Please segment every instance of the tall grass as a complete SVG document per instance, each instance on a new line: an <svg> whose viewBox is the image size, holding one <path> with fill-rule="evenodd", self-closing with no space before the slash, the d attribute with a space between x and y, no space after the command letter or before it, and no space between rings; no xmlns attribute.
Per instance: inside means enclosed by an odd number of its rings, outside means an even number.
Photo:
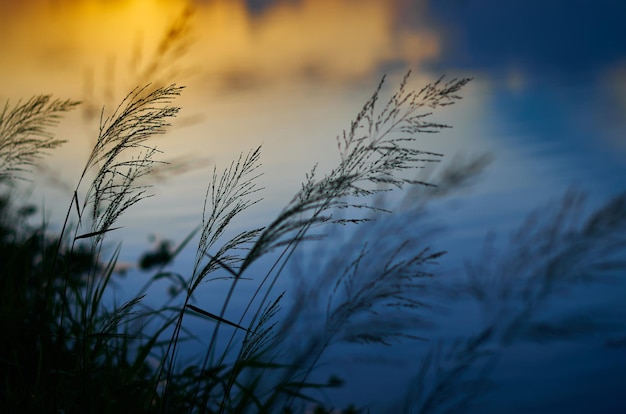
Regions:
<svg viewBox="0 0 626 414"><path fill-rule="evenodd" d="M21 178L19 174L28 172L28 168L32 167L46 150L51 150L63 144L63 140L55 139L49 128L57 124L61 114L74 108L80 102L68 100L52 100L51 95L40 95L32 98L23 103L19 102L12 108L7 101L0 113L0 180Z"/></svg>
<svg viewBox="0 0 626 414"><path fill-rule="evenodd" d="M585 197L582 192L570 189L562 196L531 213L508 240L498 240L494 233L486 239L482 256L466 261L465 280L457 292L477 305L482 322L471 336L457 337L450 343L440 341L429 351L411 385L404 401L403 411L419 413L444 412L463 412L498 385L489 380L489 375L507 348L519 342L548 343L552 341L577 340L590 336L621 337L623 342L624 319L614 321L602 319L612 314L592 314L585 308L548 313L550 302L578 287L589 287L590 282L615 283L615 277L623 278L626 265L623 259L626 251L626 193L620 193L590 213L585 212ZM624 281L618 280L618 290Z"/></svg>
<svg viewBox="0 0 626 414"><path fill-rule="evenodd" d="M386 345L402 340L428 340L418 329L428 324L436 263L446 252L429 248L427 240L401 232L407 223L419 221L429 198L442 196L479 172L486 163L485 157L450 167L438 183L414 178L416 170L440 161L442 154L418 150L414 145L419 133L435 133L448 126L430 121L432 111L460 100L458 93L471 79L446 81L442 78L418 91L408 88L409 73L392 96L381 104L384 78L347 129L337 139L339 164L323 175L314 166L290 202L265 226L231 233L238 217L260 201L261 147L253 148L221 171L215 166L207 189L201 222L175 250L153 260L161 266L143 289L129 302L113 306L104 299L112 284L120 247L107 258L102 245L122 214L151 194L142 180L160 161L150 138L165 131L180 109L172 104L183 88L175 85L134 89L108 117L102 112L97 140L77 181L60 234L50 234L45 223L33 228L27 224L28 211L12 208L9 196L2 199L1 247L4 258L0 276L0 330L4 335L0 356L3 377L1 403L6 412L302 412L308 406L324 407L320 391L342 385L337 377L319 383L312 375L330 349L339 342ZM483 377L468 382L465 375L488 374L490 347L496 338L512 338L529 319L537 303L549 297L561 269L555 269L575 252L596 249L606 233L623 228L626 219L622 198L615 200L578 230L562 227L564 212L554 226L529 235L523 246L550 235L550 242L565 246L544 263L539 257L543 249L519 250L518 261L538 263L537 269L519 277L526 306L511 313L496 311L497 318L474 337L458 340L453 346L437 345L425 359L403 407L408 412L435 412L466 407ZM62 144L49 132L60 116L78 104L38 96L24 104L6 105L0 120L0 153L7 178L35 163L41 151ZM333 237L334 253L319 253L315 262L289 272L301 280L291 292L276 290L299 252L305 252L347 225L355 229L343 245ZM182 343L199 334L188 329L187 318L191 314L204 318L210 327L204 354L188 362L181 362ZM141 302L152 283L168 278L176 286L169 301L154 310ZM186 276L166 269L167 264L198 235L192 273ZM229 284L221 303L208 307L198 293L202 285L226 278ZM382 194L408 187L407 198L397 214L378 202ZM477 269L467 290L482 303L491 304L481 274L490 272ZM244 282L255 287L243 310L232 305ZM515 295L508 278L498 281L500 299ZM624 240L616 235L606 247L608 253L624 248ZM613 257L597 256L600 263L621 266ZM271 261L266 272L259 274L261 258ZM524 266L507 263L501 266L525 271ZM383 219L396 214L402 219L390 222Z"/></svg>

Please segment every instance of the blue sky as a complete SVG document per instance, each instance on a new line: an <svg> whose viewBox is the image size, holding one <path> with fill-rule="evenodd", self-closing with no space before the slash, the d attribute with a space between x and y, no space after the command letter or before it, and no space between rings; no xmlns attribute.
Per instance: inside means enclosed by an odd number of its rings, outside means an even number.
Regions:
<svg viewBox="0 0 626 414"><path fill-rule="evenodd" d="M465 100L442 113L440 120L454 124L454 129L423 140L450 159L461 149L493 152L494 162L471 189L457 197L459 209L437 211L439 218L451 218L442 245L451 252L443 264L458 267L479 247L487 230L498 230L503 237L533 208L558 197L573 183L594 194L596 204L625 189L626 165L626 26L622 21L626 11L625 1L489 0L366 0L194 1L199 6L194 24L196 39L186 65L198 71L182 104L184 108L198 108L202 121L182 129L165 153L189 148L204 151L220 169L239 153L264 142L264 170L268 178L267 202L252 217L273 216L316 160L328 168L336 158L334 137L345 127L371 93L383 72L390 71L390 89L396 87L395 78L411 67L419 87L442 74L476 77L462 92ZM175 14L167 8L175 2L83 2L90 6L82 9L70 1L57 1L71 6L52 13L24 12L21 23L8 19L0 26L14 41L0 45L0 69L4 69L0 93L20 97L44 85L60 96L82 96L85 73L92 67L97 99L106 79L103 69L117 65L115 81L123 84L129 46L145 38L146 51ZM207 169L181 177L158 195L144 204L147 208L129 212L127 245L144 247L156 221L164 237L180 240L198 223L207 179ZM73 153L56 159L64 173L86 144L73 141ZM85 126L75 119L67 136L83 136ZM523 349L508 362L517 369L529 355ZM414 375L419 363L403 365L405 375ZM192 262L189 258L175 263L178 270ZM359 387L351 398L359 399ZM383 372L371 370L372 378ZM211 83L227 85L222 90ZM129 6L117 9L109 4Z"/></svg>
<svg viewBox="0 0 626 414"><path fill-rule="evenodd" d="M529 70L557 71L560 76L578 75L601 69L625 58L626 28L622 20L626 9L626 3L618 0L587 1L583 0L560 1L556 0L544 1L539 0L517 1L482 0L446 0L429 2L430 17L434 19L435 23L446 28L444 58L436 62L439 67L457 66L472 69L486 68L496 70L510 64L520 65Z"/></svg>

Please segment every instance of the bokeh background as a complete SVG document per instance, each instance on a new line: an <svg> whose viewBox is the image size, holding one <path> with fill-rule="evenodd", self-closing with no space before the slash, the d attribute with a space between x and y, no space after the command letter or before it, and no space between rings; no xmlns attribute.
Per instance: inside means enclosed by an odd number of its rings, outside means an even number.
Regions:
<svg viewBox="0 0 626 414"><path fill-rule="evenodd" d="M392 91L409 68L412 72L410 85L418 89L442 76L475 78L462 92L464 100L433 115L436 120L455 127L419 138L420 147L446 155L442 164L489 153L493 161L468 189L436 205L433 214L443 231L435 244L449 251L441 266L449 274L459 273L465 259L475 257L488 230L504 233L518 226L531 209L551 203L573 187L585 192L591 208L626 189L626 25L622 24L626 6L619 0L582 1L410 0L107 0L0 0L0 102L14 103L40 93L83 101L81 108L66 116L55 133L69 142L48 157L19 188L20 196L40 207L53 226L61 222L77 178L96 138L101 110L108 114L133 88L151 82L158 84L178 83L187 87L178 103L183 109L169 132L155 141L172 166L154 178L154 196L128 212L111 241L124 240L122 260L131 265L150 244L148 236L181 241L200 221L205 190L215 165L222 169L241 153L262 143L264 200L238 224L243 228L266 223L288 201L315 162L323 172L338 162L335 139L367 100L384 74L388 80L383 92ZM593 337L574 344L522 345L512 350L494 375L501 386L480 412L572 412L615 412L626 407L621 391L626 390L626 348L622 345L605 348L606 338ZM356 368L345 359L348 386L331 396L341 402L357 400L378 410L395 401L395 391L417 371L419 364L385 364ZM610 313L611 318L623 317L626 283L618 278L610 286L573 294L566 303L592 303ZM120 296L143 284L145 275L132 267L120 288ZM174 264L184 273L193 250ZM449 322L448 333L464 324ZM413 345L398 346L398 355Z"/></svg>

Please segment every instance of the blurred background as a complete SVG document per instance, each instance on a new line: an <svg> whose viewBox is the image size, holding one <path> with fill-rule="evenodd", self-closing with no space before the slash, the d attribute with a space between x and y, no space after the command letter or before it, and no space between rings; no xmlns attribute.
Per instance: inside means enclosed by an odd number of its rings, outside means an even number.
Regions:
<svg viewBox="0 0 626 414"><path fill-rule="evenodd" d="M31 0L19 2L0 0L0 102L14 103L40 93L83 102L79 109L67 115L55 132L68 142L49 156L19 188L22 197L41 208L50 223L60 226L78 176L97 136L100 115L110 113L131 90L146 83L186 85L178 104L183 108L169 132L154 141L171 165L154 176L154 196L132 209L121 220L122 227L110 240L123 240L122 260L132 264L150 245L149 237L180 241L199 223L206 189L214 164L221 170L241 153L262 144L263 201L238 224L243 228L262 225L272 218L299 188L306 174L316 162L322 172L339 162L335 140L369 98L383 75L388 75L383 92L392 92L406 72L411 69L410 87L418 89L442 76L475 78L461 93L465 100L434 114L434 120L454 126L438 134L426 134L418 139L419 148L444 154L443 164L488 154L493 160L468 188L434 204L435 223L445 229L435 243L450 253L442 260L442 272L458 276L466 259L476 257L488 229L504 234L517 227L533 208L550 205L572 187L586 192L590 209L626 190L626 29L622 21L626 6L619 0L582 1L410 0ZM574 344L518 345L493 374L500 386L482 412L546 412L615 412L626 407L622 394L626 383L626 348L622 337L601 338L594 334ZM375 413L397 399L391 391L406 383L420 368L417 360L413 368L403 364L348 369L348 385L331 398L371 404ZM571 293L568 304L592 302L617 320L625 315L626 282L618 277L607 287ZM131 292L143 284L142 273L133 268L122 289ZM193 257L193 249L174 264L183 272L190 270L184 259ZM403 345L398 353L408 352L413 345Z"/></svg>

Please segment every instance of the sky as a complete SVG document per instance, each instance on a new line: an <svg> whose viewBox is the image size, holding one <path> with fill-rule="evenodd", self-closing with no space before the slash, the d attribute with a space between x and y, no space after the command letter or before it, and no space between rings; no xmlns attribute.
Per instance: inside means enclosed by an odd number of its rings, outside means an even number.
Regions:
<svg viewBox="0 0 626 414"><path fill-rule="evenodd" d="M385 73L389 77L383 92L391 93L408 70L412 70L411 87L418 88L441 77L473 77L460 102L433 117L454 127L438 135L419 137L422 148L443 153L445 162L489 153L494 161L466 191L437 203L436 225L449 229L441 241L457 269L479 248L488 229L503 233L517 226L534 207L551 205L571 186L587 191L591 207L626 189L626 43L626 2L615 0L582 1L414 0L40 0L0 2L0 103L11 103L41 93L84 101L79 109L67 115L56 131L70 142L46 159L46 170L36 170L34 182L25 186L24 195L55 217L62 217L77 174L96 136L100 112L111 111L132 88L151 81L160 84L175 82L188 86L178 102L183 108L169 133L156 141L167 157L191 160L191 171L155 182L154 197L145 201L144 208L129 211L119 235L128 249L128 262L148 245L147 234L180 240L198 223L207 183L214 167L224 168L242 152L263 144L263 200L241 225L254 226L276 215L316 161L324 172L337 163L335 136L347 127ZM532 396L508 393L522 382L525 362L537 369L554 359L554 373L568 364L554 355L528 361L529 355L544 348L525 345L503 363L519 376L499 370L499 378L510 387L502 395L519 403L517 411L553 412L560 400L544 395L545 405L533 405ZM355 383L363 385L380 371L359 371ZM581 358L581 364L606 366L608 358ZM587 343L581 351L604 354ZM577 383L582 402L592 400ZM550 376L534 388L549 387ZM577 359L575 347L566 349Z"/></svg>

